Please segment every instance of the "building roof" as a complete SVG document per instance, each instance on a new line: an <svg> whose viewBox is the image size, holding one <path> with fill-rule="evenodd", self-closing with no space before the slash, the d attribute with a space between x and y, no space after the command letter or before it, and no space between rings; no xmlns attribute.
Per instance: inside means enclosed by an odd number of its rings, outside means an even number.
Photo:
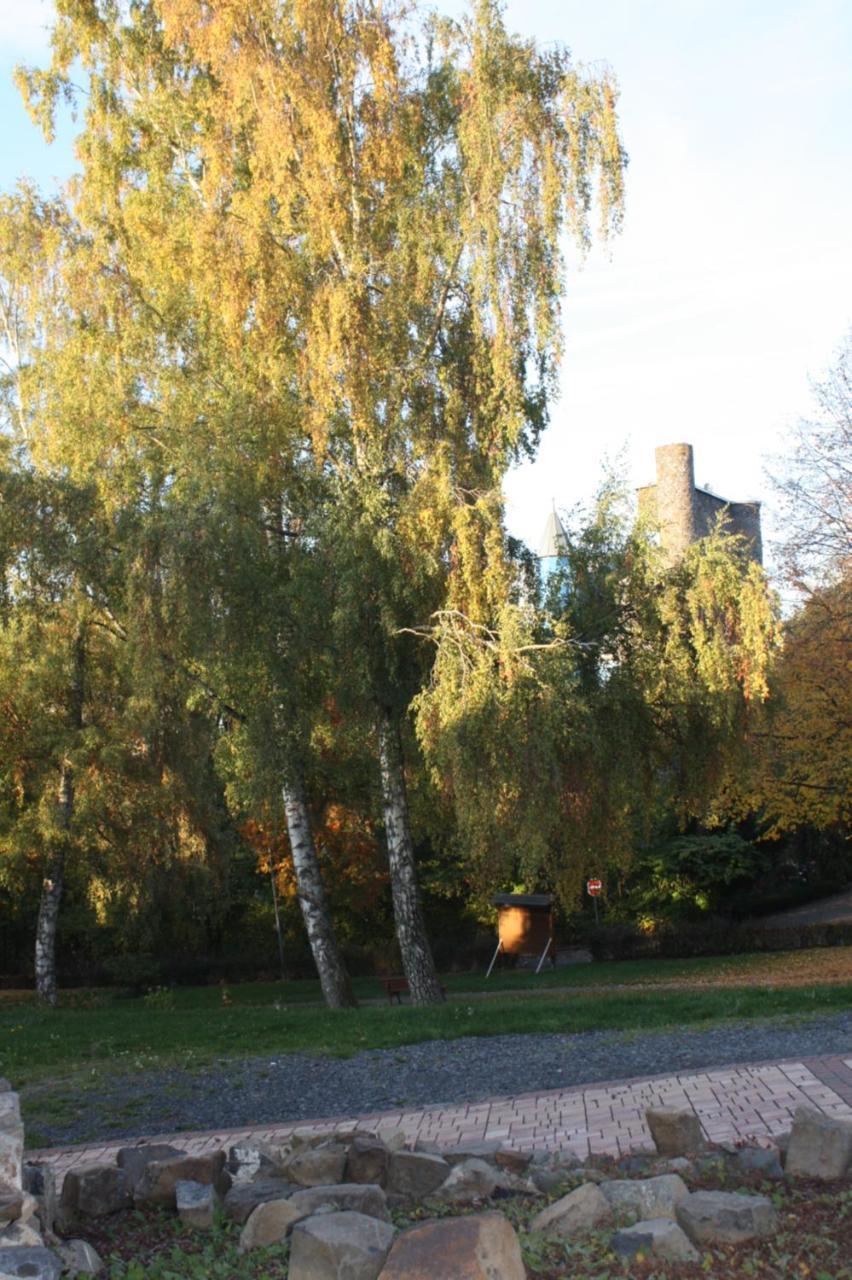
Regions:
<svg viewBox="0 0 852 1280"><path fill-rule="evenodd" d="M552 895L543 894L531 895L501 893L492 897L492 904L496 906L526 907L535 908L551 908L553 900Z"/></svg>
<svg viewBox="0 0 852 1280"><path fill-rule="evenodd" d="M559 557L567 553L567 537L557 514L554 508L549 514L541 537L537 554L539 558Z"/></svg>

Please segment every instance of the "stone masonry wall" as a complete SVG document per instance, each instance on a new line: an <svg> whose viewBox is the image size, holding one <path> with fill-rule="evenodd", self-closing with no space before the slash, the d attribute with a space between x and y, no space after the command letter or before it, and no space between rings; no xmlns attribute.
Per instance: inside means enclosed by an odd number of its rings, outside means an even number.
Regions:
<svg viewBox="0 0 852 1280"><path fill-rule="evenodd" d="M758 562L762 562L760 502L732 503L695 485L693 449L691 445L679 443L659 447L655 450L656 484L642 487L637 492L640 513L658 522L663 546L670 564L677 563L691 543L709 534L720 512L726 511L730 530L748 539L752 555Z"/></svg>

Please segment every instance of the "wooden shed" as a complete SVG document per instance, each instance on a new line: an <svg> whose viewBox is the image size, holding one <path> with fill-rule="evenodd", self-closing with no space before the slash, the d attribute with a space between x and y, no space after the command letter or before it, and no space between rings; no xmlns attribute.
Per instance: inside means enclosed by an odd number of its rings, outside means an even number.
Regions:
<svg viewBox="0 0 852 1280"><path fill-rule="evenodd" d="M555 964L556 958L554 927L553 899L551 895L525 895L504 893L495 895L492 901L498 912L498 942L486 975L490 975L499 954L540 957L535 972L539 972L546 958L550 955L551 963Z"/></svg>

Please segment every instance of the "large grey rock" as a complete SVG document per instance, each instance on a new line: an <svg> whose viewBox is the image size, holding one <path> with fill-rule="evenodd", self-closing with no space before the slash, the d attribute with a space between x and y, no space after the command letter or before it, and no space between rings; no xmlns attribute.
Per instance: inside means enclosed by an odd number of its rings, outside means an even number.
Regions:
<svg viewBox="0 0 852 1280"><path fill-rule="evenodd" d="M531 1152L523 1152L502 1145L494 1156L494 1161L498 1167L518 1176L523 1175L529 1168L531 1161Z"/></svg>
<svg viewBox="0 0 852 1280"><path fill-rule="evenodd" d="M60 1260L53 1252L42 1246L32 1247L0 1248L0 1280L18 1280L22 1278L29 1280L59 1280L62 1268Z"/></svg>
<svg viewBox="0 0 852 1280"><path fill-rule="evenodd" d="M219 1194L225 1194L230 1187L230 1178L224 1169L225 1156L223 1150L212 1154L194 1157L186 1155L153 1161L147 1165L134 1191L134 1197L137 1204L150 1204L158 1207L175 1208L175 1186L178 1181L192 1181L215 1186Z"/></svg>
<svg viewBox="0 0 852 1280"><path fill-rule="evenodd" d="M694 1173L694 1162L686 1157L672 1157L670 1158L662 1158L653 1162L652 1169L653 1174L672 1173L677 1173L681 1175Z"/></svg>
<svg viewBox="0 0 852 1280"><path fill-rule="evenodd" d="M131 1188L135 1192L137 1186L149 1164L158 1161L186 1157L186 1152L168 1144L149 1143L119 1149L116 1156L117 1165L126 1171Z"/></svg>
<svg viewBox="0 0 852 1280"><path fill-rule="evenodd" d="M305 1216L316 1212L325 1206L331 1206L334 1211L353 1211L385 1221L389 1221L389 1215L386 1196L381 1187L365 1184L340 1184L335 1186L310 1188L295 1192L289 1199L291 1206L299 1212L299 1216Z"/></svg>
<svg viewBox="0 0 852 1280"><path fill-rule="evenodd" d="M665 1174L645 1179L607 1181L600 1184L600 1189L610 1205L617 1219L633 1213L638 1219L649 1220L666 1218L674 1221L676 1204L689 1194L688 1188L678 1174Z"/></svg>
<svg viewBox="0 0 852 1280"><path fill-rule="evenodd" d="M571 1171L544 1165L532 1166L530 1173L530 1181L540 1193L548 1194L565 1185L567 1180L572 1176Z"/></svg>
<svg viewBox="0 0 852 1280"><path fill-rule="evenodd" d="M292 1205L289 1199L279 1199L265 1202L257 1206L247 1218L240 1237L239 1250L243 1253L283 1241L296 1223L312 1211Z"/></svg>
<svg viewBox="0 0 852 1280"><path fill-rule="evenodd" d="M347 1147L339 1143L328 1143L301 1151L288 1160L284 1168L285 1175L293 1182L304 1187L322 1186L337 1184L342 1181L347 1163Z"/></svg>
<svg viewBox="0 0 852 1280"><path fill-rule="evenodd" d="M419 1152L435 1155L443 1156L444 1153L439 1144L432 1140L418 1138L409 1149Z"/></svg>
<svg viewBox="0 0 852 1280"><path fill-rule="evenodd" d="M479 1159L494 1163L497 1153L501 1150L502 1145L498 1139L489 1139L468 1141L451 1148L441 1149L440 1153L449 1165L453 1166L470 1159Z"/></svg>
<svg viewBox="0 0 852 1280"><path fill-rule="evenodd" d="M530 1177L516 1174L507 1169L498 1167L496 1170L497 1182L496 1190L528 1196L537 1197L542 1194L539 1189Z"/></svg>
<svg viewBox="0 0 852 1280"><path fill-rule="evenodd" d="M312 1216L296 1224L292 1231L288 1276L289 1280L376 1280L383 1267L393 1240L394 1228L388 1223L351 1211Z"/></svg>
<svg viewBox="0 0 852 1280"><path fill-rule="evenodd" d="M295 1223L318 1212L352 1212L386 1222L390 1219L385 1193L380 1187L363 1184L339 1184L334 1186L298 1190L284 1198L271 1199L257 1205L247 1217L240 1239L240 1250L244 1252L278 1242L286 1238Z"/></svg>
<svg viewBox="0 0 852 1280"><path fill-rule="evenodd" d="M651 1176L655 1172L667 1172L671 1170L656 1170L652 1168L656 1161L656 1152L651 1153L641 1152L632 1152L620 1158L617 1162L618 1171L624 1175L634 1176L645 1175Z"/></svg>
<svg viewBox="0 0 852 1280"><path fill-rule="evenodd" d="M552 1151L537 1149L532 1152L531 1159L531 1166L535 1167L542 1166L557 1168L564 1170L571 1170L580 1167L583 1162L576 1154L566 1148Z"/></svg>
<svg viewBox="0 0 852 1280"><path fill-rule="evenodd" d="M404 1150L408 1144L408 1136L404 1129L395 1129L397 1130L386 1131L381 1134L382 1139L390 1151L393 1152Z"/></svg>
<svg viewBox="0 0 852 1280"><path fill-rule="evenodd" d="M783 1178L784 1173L780 1160L780 1154L777 1148L749 1147L738 1149L736 1156L737 1165L744 1171L758 1173L766 1178L777 1180Z"/></svg>
<svg viewBox="0 0 852 1280"><path fill-rule="evenodd" d="M379 1275L379 1280L526 1280L526 1273L522 1259L518 1238L510 1222L500 1212L483 1213L429 1222L413 1227L396 1238L384 1268Z"/></svg>
<svg viewBox="0 0 852 1280"><path fill-rule="evenodd" d="M800 1107L795 1114L786 1156L785 1170L788 1175L807 1177L828 1181L841 1179L852 1166L852 1122L831 1118L810 1108Z"/></svg>
<svg viewBox="0 0 852 1280"><path fill-rule="evenodd" d="M641 1254L645 1257L656 1257L662 1260L676 1262L688 1262L699 1261L701 1256L680 1226L669 1218L658 1218L640 1222L616 1232L610 1243L611 1249L620 1256L632 1259Z"/></svg>
<svg viewBox="0 0 852 1280"><path fill-rule="evenodd" d="M238 1224L244 1224L257 1206L272 1201L285 1199L296 1190L295 1185L282 1178L261 1178L251 1182L238 1182L229 1189L224 1197L223 1208L225 1217Z"/></svg>
<svg viewBox="0 0 852 1280"><path fill-rule="evenodd" d="M0 1234L0 1248L17 1247L39 1247L44 1246L45 1242L39 1229L39 1225L36 1219L25 1221L20 1219L7 1226Z"/></svg>
<svg viewBox="0 0 852 1280"><path fill-rule="evenodd" d="M584 1183L537 1214L530 1224L530 1230L542 1233L553 1238L565 1238L588 1232L613 1221L613 1211L599 1187L592 1183Z"/></svg>
<svg viewBox="0 0 852 1280"><path fill-rule="evenodd" d="M39 1225L43 1227L44 1223L40 1219L40 1207L38 1199L30 1193L25 1191L22 1195L21 1200L21 1208L19 1216L19 1221L27 1222L35 1219L39 1221Z"/></svg>
<svg viewBox="0 0 852 1280"><path fill-rule="evenodd" d="M443 1158L427 1153L399 1151L391 1155L388 1173L388 1190L398 1195L419 1199L428 1196L443 1183L449 1172L449 1166Z"/></svg>
<svg viewBox="0 0 852 1280"><path fill-rule="evenodd" d="M433 1193L442 1199L457 1203L469 1203L490 1197L498 1185L499 1177L495 1167L478 1158L471 1158L453 1166L444 1182Z"/></svg>
<svg viewBox="0 0 852 1280"><path fill-rule="evenodd" d="M12 1090L11 1082L5 1077L0 1077L0 1093L8 1092Z"/></svg>
<svg viewBox="0 0 852 1280"><path fill-rule="evenodd" d="M716 1191L701 1191L692 1193L679 1202L676 1208L677 1222L695 1244L735 1244L770 1235L776 1228L777 1215L772 1202L766 1197Z"/></svg>
<svg viewBox="0 0 852 1280"><path fill-rule="evenodd" d="M681 1110L673 1108L655 1108L646 1110L645 1117L658 1153L664 1156L687 1156L700 1150L704 1145L704 1138L697 1115L690 1110Z"/></svg>
<svg viewBox="0 0 852 1280"><path fill-rule="evenodd" d="M21 1217L24 1201L24 1192L16 1190L5 1191L0 1187L0 1229Z"/></svg>
<svg viewBox="0 0 852 1280"><path fill-rule="evenodd" d="M296 1152L320 1145L344 1140L340 1133L332 1130L316 1131L312 1128L306 1126L294 1130L280 1146L281 1154L288 1156Z"/></svg>
<svg viewBox="0 0 852 1280"><path fill-rule="evenodd" d="M190 1180L179 1180L175 1185L176 1206L179 1218L185 1224L196 1229L207 1230L213 1227L216 1208L220 1202L214 1187L210 1184L204 1184Z"/></svg>
<svg viewBox="0 0 852 1280"><path fill-rule="evenodd" d="M10 1190L22 1190L22 1164L24 1137L24 1129L20 1114L19 1098L16 1092L8 1091L0 1092L0 1184Z"/></svg>
<svg viewBox="0 0 852 1280"><path fill-rule="evenodd" d="M244 1181L261 1177L282 1176L284 1160L280 1149L260 1140L253 1140L235 1144L229 1148L226 1169L235 1181Z"/></svg>
<svg viewBox="0 0 852 1280"><path fill-rule="evenodd" d="M390 1151L381 1139L370 1135L357 1135L349 1146L346 1167L346 1179L350 1182L386 1185L390 1158Z"/></svg>
<svg viewBox="0 0 852 1280"><path fill-rule="evenodd" d="M49 1233L53 1233L58 1213L58 1197L55 1171L50 1164L26 1163L23 1166L23 1180L24 1190L35 1198L37 1203L37 1210L42 1228Z"/></svg>
<svg viewBox="0 0 852 1280"><path fill-rule="evenodd" d="M91 1217L101 1217L132 1206L133 1198L129 1180L125 1171L116 1165L103 1163L70 1169L66 1174L63 1183L60 1205L63 1218L68 1221L80 1216Z"/></svg>
<svg viewBox="0 0 852 1280"><path fill-rule="evenodd" d="M91 1244L83 1240L74 1239L61 1242L55 1246L55 1250L62 1262L63 1269L75 1277L84 1276L101 1276L106 1270L105 1264Z"/></svg>

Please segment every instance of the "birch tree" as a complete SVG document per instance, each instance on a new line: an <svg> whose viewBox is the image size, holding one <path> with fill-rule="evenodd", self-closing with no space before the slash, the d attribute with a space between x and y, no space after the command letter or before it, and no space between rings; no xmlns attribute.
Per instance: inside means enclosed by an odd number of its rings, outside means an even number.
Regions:
<svg viewBox="0 0 852 1280"><path fill-rule="evenodd" d="M852 329L844 337L830 370L812 384L814 412L793 427L788 455L778 461L773 482L781 504L784 535L775 548L788 583L804 596L816 587L848 579L852 557L852 369Z"/></svg>
<svg viewBox="0 0 852 1280"><path fill-rule="evenodd" d="M3 725L0 734L0 811L0 855L12 858L17 851L39 863L41 881L35 940L35 976L38 999L52 1007L57 1001L56 939L67 864L79 832L76 809L76 774L81 761L88 759L87 725L88 685L98 661L90 656L89 618L85 600L72 583L61 584L33 581L32 564L25 570L8 556L9 542L1 538L3 606L0 610L0 698ZM9 511L0 513L0 527L5 526Z"/></svg>
<svg viewBox="0 0 852 1280"><path fill-rule="evenodd" d="M79 58L90 80L75 210L101 254L104 271L117 274L139 303L160 317L157 363L169 349L171 397L163 408L149 390L134 399L137 416L177 476L203 446L206 464L275 468L282 460L304 459L328 477L331 494L370 554L352 569L369 609L352 617L348 642L359 651L380 761L394 900L406 974L415 1003L441 998L420 913L398 725L412 688L400 679L399 631L423 618L455 572L462 583L500 572L500 502L491 501L509 464L535 447L553 395L559 358L564 233L587 246L596 208L604 236L620 222L624 157L616 126L616 89L609 72L582 74L564 51L509 35L494 0L478 0L462 23L422 17L405 0L269 0L215 7L198 0L148 0L126 7L103 0L65 0L54 30L52 67L23 77L30 103L47 127Z"/></svg>

